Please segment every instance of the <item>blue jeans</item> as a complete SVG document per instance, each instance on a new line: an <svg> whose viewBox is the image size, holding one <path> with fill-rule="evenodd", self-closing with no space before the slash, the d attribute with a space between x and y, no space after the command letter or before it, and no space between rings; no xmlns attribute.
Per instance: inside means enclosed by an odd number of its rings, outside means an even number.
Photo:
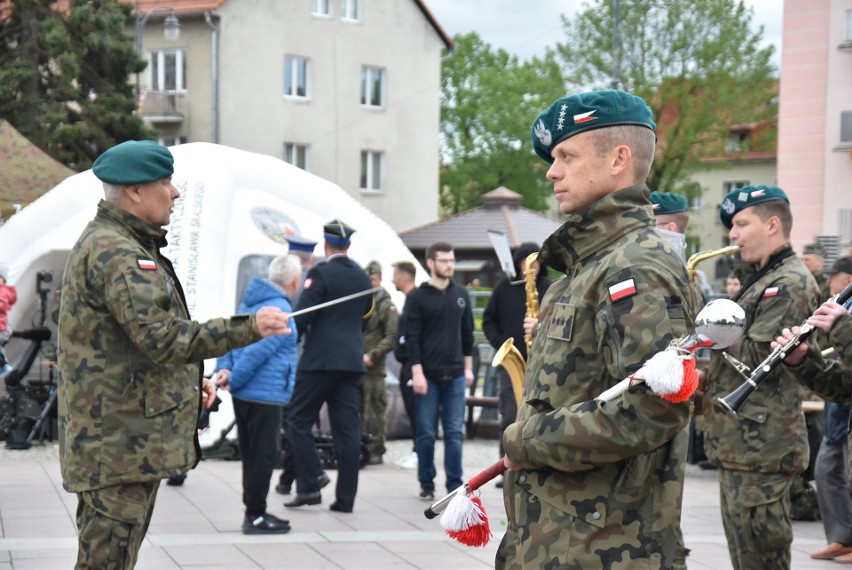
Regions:
<svg viewBox="0 0 852 570"><path fill-rule="evenodd" d="M423 489L435 490L434 480L436 473L434 462L434 453L439 417L442 423L444 443L444 464L446 475L446 487L448 492L462 485L462 451L466 385L464 376L459 376L450 381L438 382L427 378L428 387L426 395L415 394L415 419L416 423L415 446L418 458L418 479Z"/></svg>

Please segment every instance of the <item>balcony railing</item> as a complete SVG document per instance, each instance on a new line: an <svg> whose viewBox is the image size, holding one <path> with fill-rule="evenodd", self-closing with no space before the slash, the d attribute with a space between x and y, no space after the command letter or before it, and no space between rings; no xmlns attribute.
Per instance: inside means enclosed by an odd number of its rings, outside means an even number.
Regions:
<svg viewBox="0 0 852 570"><path fill-rule="evenodd" d="M142 115L145 120L156 123L179 123L184 121L186 117L187 107L187 97L185 91L169 90L150 90L144 89L141 93L140 98L142 101Z"/></svg>

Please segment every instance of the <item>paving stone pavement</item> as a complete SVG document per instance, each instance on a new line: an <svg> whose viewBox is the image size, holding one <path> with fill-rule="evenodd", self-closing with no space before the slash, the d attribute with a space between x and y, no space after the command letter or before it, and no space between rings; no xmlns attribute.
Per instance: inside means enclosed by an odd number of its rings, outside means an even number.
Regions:
<svg viewBox="0 0 852 570"><path fill-rule="evenodd" d="M402 568L437 569L480 569L493 567L494 555L506 525L501 492L492 482L482 488L482 500L495 536L484 549L462 546L443 535L438 520L427 520L422 512L429 504L416 497L419 490L415 471L398 467L393 463L411 450L411 440L389 441L384 464L363 468L353 514L333 513L327 507L333 500L333 484L324 490L322 505L286 510L282 504L285 498L270 490L269 511L291 521L290 534L273 536L244 536L240 531L242 516L240 462L208 460L192 471L183 487L161 486L152 523L136 566L140 570L193 569L365 569ZM76 549L74 522L76 498L62 490L55 443L20 451L0 449L0 570L52 570L74 567ZM687 546L692 549L688 561L689 569L731 569L719 512L718 480L715 472L689 465L684 498L683 527ZM810 560L809 553L824 546L825 540L821 522L794 522L793 569L807 570L840 567L832 562ZM466 440L463 452L466 479L497 460L496 440ZM439 473L436 483L440 491L443 485L441 443L435 455Z"/></svg>

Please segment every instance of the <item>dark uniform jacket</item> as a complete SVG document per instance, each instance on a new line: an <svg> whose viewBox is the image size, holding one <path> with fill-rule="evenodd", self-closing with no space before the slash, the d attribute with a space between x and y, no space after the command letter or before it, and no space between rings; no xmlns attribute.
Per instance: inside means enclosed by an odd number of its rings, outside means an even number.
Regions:
<svg viewBox="0 0 852 570"><path fill-rule="evenodd" d="M297 367L297 371L320 371L325 370L362 372L366 370L363 360L364 350L363 330L366 324L363 317L369 313L373 303L372 295L367 294L348 301L304 314L296 317L298 328L304 339L304 348ZM362 268L344 254L334 254L324 261L316 264L309 271L296 307L296 311L352 294L371 289L370 280Z"/></svg>
<svg viewBox="0 0 852 570"><path fill-rule="evenodd" d="M708 459L727 469L773 474L777 473L796 474L803 472L808 463L809 453L805 420L802 410L803 389L785 366L779 366L745 401L735 417L721 409L713 400L717 397L724 397L743 383L744 379L724 358L721 351L713 351L707 375L704 402L704 412L706 420L704 443ZM790 255L749 285L751 277L746 275L743 287L735 299L745 312L747 328L742 339L726 351L752 369L772 353L770 344L784 328L799 325L816 309L819 293L813 277L795 255ZM790 248L786 246L773 254L767 266L773 265L775 259ZM752 273L757 271L756 266L750 266Z"/></svg>
<svg viewBox="0 0 852 570"><path fill-rule="evenodd" d="M678 338L692 331L696 307L691 306L690 284L684 265L672 247L656 230L647 187L633 186L603 197L583 212L570 215L565 223L542 244L541 262L566 274L547 290L541 305L538 328L526 369L524 389L517 422L506 429L503 439L506 455L523 469L507 472L503 492L509 527L497 554L497 568L545 568L552 565L576 568L683 568L678 538L687 442L685 430L691 413L691 402L672 403L649 392L641 383L610 403L593 400L603 391L612 387Z"/></svg>
<svg viewBox="0 0 852 570"><path fill-rule="evenodd" d="M514 345L526 360L527 355L523 324L527 309L526 289L524 281L514 284L507 278L503 278L494 288L484 312L482 322L482 329L490 344L495 348L499 348L511 336L514 340ZM544 295L551 283L550 279L540 274L536 282L536 288L539 300L543 299Z"/></svg>
<svg viewBox="0 0 852 570"><path fill-rule="evenodd" d="M198 462L199 452L196 427L200 409L201 361L222 355L231 348L243 346L261 339L254 318L248 315L195 322L189 318L183 293L170 261L159 252L166 245L164 229L148 223L105 201L100 202L95 219L88 224L69 256L63 279L59 326L59 356L58 407L61 470L65 489L75 493L123 483L138 483L181 475Z"/></svg>

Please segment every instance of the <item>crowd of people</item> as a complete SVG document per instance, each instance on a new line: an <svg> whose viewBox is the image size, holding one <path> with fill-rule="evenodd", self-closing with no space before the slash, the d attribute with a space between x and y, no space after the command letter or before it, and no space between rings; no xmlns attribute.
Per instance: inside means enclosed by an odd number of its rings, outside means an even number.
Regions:
<svg viewBox="0 0 852 570"><path fill-rule="evenodd" d="M789 198L778 186L756 185L733 189L720 205L720 218L740 256L726 293L745 310L745 335L724 356L716 351L702 377L703 405L660 398L645 383L635 383L621 396L606 403L595 398L692 330L706 294L687 271L685 253L688 209L683 198L645 186L655 154L656 124L645 101L625 91L604 90L564 96L542 111L530 127L533 150L544 162L564 223L540 245L524 243L513 252L516 273L531 276L540 307L529 315L525 286L505 279L496 286L483 316L483 331L496 349L510 338L525 360L522 396L518 402L507 370L500 370L501 454L508 469L502 482L507 525L496 555L496 568L581 567L685 568L689 550L680 522L689 423L693 413L703 413L705 452L719 475L722 520L734 569L789 568L792 537L789 496L811 453L802 402L806 387L840 407L827 406L824 440L814 463L828 546L814 558L852 559L852 501L848 501L848 442L852 321L846 308L826 298L852 282L852 257L840 257L831 268L824 298L818 283L826 251L810 246L799 259L790 244L792 221ZM398 378L415 445L405 465L416 466L420 499L434 501L438 475L434 460L439 423L444 437L444 486L449 493L462 485L465 396L474 379L474 318L468 291L456 283L454 245L439 240L424 251L429 280L417 285L415 266L407 260L394 264L392 283L406 297L399 313L382 285L382 267L377 261L362 267L347 255L355 229L336 219L323 226L323 261L312 262L313 243L293 239L290 253L272 259L266 279L253 278L234 317L192 321L172 263L161 253L178 189L172 184L173 156L164 146L132 140L107 150L92 167L105 189L96 214L72 250L64 273L59 320L59 384L60 461L65 489L77 495L78 568L133 567L148 526L161 480L184 475L200 459L195 426L201 406L211 405L218 387L232 393L241 453L245 534L287 533L292 525L268 512L267 499L285 426L284 468L275 490L292 496L286 508L319 505L330 479L322 468L312 434L323 405L327 406L337 468L332 512L351 513L355 509L362 441L374 466L385 457L385 366L390 350L402 366ZM744 382L732 359L752 370L806 322L824 332L820 338L803 344L765 378L734 417L713 404ZM217 357L215 383L202 375L202 361ZM834 346L833 358L819 350Z"/></svg>

